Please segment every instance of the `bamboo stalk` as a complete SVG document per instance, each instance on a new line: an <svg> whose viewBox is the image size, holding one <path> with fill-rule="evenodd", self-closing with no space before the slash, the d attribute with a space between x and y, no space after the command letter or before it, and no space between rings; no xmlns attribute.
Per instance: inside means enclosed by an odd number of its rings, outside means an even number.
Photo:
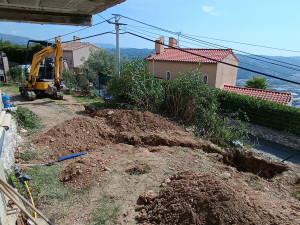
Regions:
<svg viewBox="0 0 300 225"><path fill-rule="evenodd" d="M39 211L39 210L32 206L30 202L29 202L20 194L4 181L0 178L0 182L4 187L17 196L25 203L34 211L44 219L49 225L53 225L50 220L45 217L42 212Z"/></svg>
<svg viewBox="0 0 300 225"><path fill-rule="evenodd" d="M39 225L39 224L31 215L19 201L14 198L4 186L0 185L0 189L10 200L14 202L14 204L16 204L20 209L21 210L30 218L35 225Z"/></svg>

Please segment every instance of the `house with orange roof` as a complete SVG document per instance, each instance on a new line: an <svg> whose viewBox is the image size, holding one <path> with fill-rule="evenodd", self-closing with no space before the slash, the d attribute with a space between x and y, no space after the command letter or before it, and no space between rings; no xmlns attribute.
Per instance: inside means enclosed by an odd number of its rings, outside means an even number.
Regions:
<svg viewBox="0 0 300 225"><path fill-rule="evenodd" d="M64 63L68 69L77 70L82 67L84 63L88 58L92 51L100 50L104 50L103 49L95 45L94 44L81 42L80 38L75 36L73 36L73 42L65 43L62 44ZM59 40L60 37L55 37Z"/></svg>
<svg viewBox="0 0 300 225"><path fill-rule="evenodd" d="M221 89L225 91L226 91L239 94L241 95L245 95L256 98L260 98L265 100L274 102L285 105L290 105L291 107L292 99L292 94L290 93L278 91L261 89L252 88L244 87L232 86L228 85L224 85Z"/></svg>
<svg viewBox="0 0 300 225"><path fill-rule="evenodd" d="M167 80L172 80L176 78L179 72L186 72L198 69L200 64L200 70L203 74L205 83L216 88L220 88L226 85L236 86L237 72L238 68L223 64L222 62L229 63L238 66L239 60L231 49L187 49L179 48L177 40L171 37L169 39L169 48L165 48L164 37L160 37L155 42L155 53L147 57L146 57L148 68L152 75L155 77Z"/></svg>

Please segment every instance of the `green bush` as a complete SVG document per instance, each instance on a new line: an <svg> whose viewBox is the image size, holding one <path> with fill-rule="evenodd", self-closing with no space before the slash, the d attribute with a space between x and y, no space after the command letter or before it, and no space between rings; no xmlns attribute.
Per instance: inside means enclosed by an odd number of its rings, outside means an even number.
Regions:
<svg viewBox="0 0 300 225"><path fill-rule="evenodd" d="M238 113L239 118L243 120L247 120L251 123L272 128L300 135L300 109L272 102L257 98L254 98L224 91L220 91L218 95L218 101L220 102L220 106L223 113Z"/></svg>
<svg viewBox="0 0 300 225"><path fill-rule="evenodd" d="M141 59L134 59L129 61L127 60L123 62L122 67L122 74L120 77L116 75L107 83L107 91L108 95L112 96L111 103L117 107L124 108L131 108L143 110L148 110L152 111L157 112L159 107L163 101L164 91L162 84L162 81L153 78L148 71L146 61Z"/></svg>
<svg viewBox="0 0 300 225"><path fill-rule="evenodd" d="M107 88L108 94L112 96L111 104L116 107L132 109L147 110L165 115L178 122L186 125L195 127L195 134L210 140L217 144L224 146L234 145L235 141L242 141L248 136L244 125L239 126L227 126L227 119L218 114L217 90L204 84L201 73L197 71L191 71L185 74L180 74L175 80L169 81L163 81L152 77L149 72L145 60L138 59L134 59L130 61L124 61L122 67L122 77L114 76L112 80L108 83Z"/></svg>
<svg viewBox="0 0 300 225"><path fill-rule="evenodd" d="M63 81L66 86L70 91L69 92L74 91L72 90L83 91L88 92L90 88L89 87L89 82L87 78L82 74L75 73L74 71L68 70L64 70L62 76L63 77Z"/></svg>
<svg viewBox="0 0 300 225"><path fill-rule="evenodd" d="M7 41L0 41L0 51L3 51L7 56L9 61L18 62L16 63L24 64L25 62L26 56L27 46L21 46L17 44L12 44L11 42ZM27 59L30 63L31 62L34 54L39 51L43 49L44 47L38 44L31 44L28 50L28 55Z"/></svg>
<svg viewBox="0 0 300 225"><path fill-rule="evenodd" d="M165 114L170 117L186 125L193 125L195 128L195 135L206 138L219 145L224 146L233 145L237 141L243 142L247 137L247 133L244 125L238 120L239 126L228 126L228 119L218 113L217 89L204 84L202 74L198 71L191 71L185 74L180 74L175 80L167 82L165 86Z"/></svg>
<svg viewBox="0 0 300 225"><path fill-rule="evenodd" d="M17 67L14 67L10 68L7 74L8 80L13 83L21 83L22 81L22 71L21 67L15 66Z"/></svg>

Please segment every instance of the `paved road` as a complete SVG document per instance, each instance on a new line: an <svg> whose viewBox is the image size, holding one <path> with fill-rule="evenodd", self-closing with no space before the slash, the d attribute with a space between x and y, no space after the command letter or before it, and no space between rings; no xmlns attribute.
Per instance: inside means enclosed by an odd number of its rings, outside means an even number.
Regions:
<svg viewBox="0 0 300 225"><path fill-rule="evenodd" d="M279 158L283 160L289 157L291 157L291 158L286 160L286 161L298 164L300 164L300 149L296 150L292 148L273 142L260 138L256 138L252 136L250 136L250 140L252 145L254 145L254 150L257 150L269 156L274 157L274 156Z"/></svg>

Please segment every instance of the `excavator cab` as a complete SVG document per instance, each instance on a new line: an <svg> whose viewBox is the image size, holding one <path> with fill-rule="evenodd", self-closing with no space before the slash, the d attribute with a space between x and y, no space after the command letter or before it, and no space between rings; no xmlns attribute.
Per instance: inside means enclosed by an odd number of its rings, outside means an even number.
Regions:
<svg viewBox="0 0 300 225"><path fill-rule="evenodd" d="M61 44L58 40L55 44L49 44L48 42L42 41L29 40L27 46L26 62L27 62L29 45L29 42L38 43L46 47L34 54L32 60L30 71L26 76L25 86L19 88L21 95L26 97L29 100L35 100L37 95L41 95L46 94L51 96L55 99L59 100L63 99L63 95L62 91L66 89L64 84L63 86L61 72L62 74L63 53ZM26 69L29 67L26 67L25 71L29 71Z"/></svg>

